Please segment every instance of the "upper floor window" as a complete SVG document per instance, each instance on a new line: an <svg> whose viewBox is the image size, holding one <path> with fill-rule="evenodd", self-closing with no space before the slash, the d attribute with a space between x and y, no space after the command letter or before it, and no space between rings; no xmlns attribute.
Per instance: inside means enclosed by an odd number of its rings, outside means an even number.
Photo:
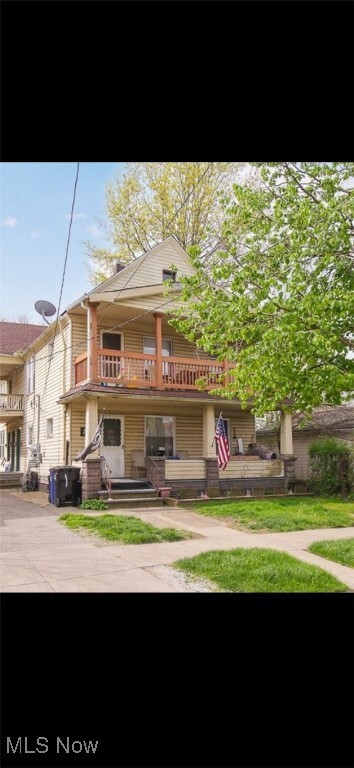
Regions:
<svg viewBox="0 0 354 768"><path fill-rule="evenodd" d="M35 358L33 357L27 361L26 368L26 390L27 394L33 393L35 388Z"/></svg>
<svg viewBox="0 0 354 768"><path fill-rule="evenodd" d="M47 418L47 438L49 438L53 437L53 418L49 418L48 420Z"/></svg>
<svg viewBox="0 0 354 768"><path fill-rule="evenodd" d="M163 274L162 272L163 278L163 282L170 280L174 282L176 282L176 271L167 270L163 270Z"/></svg>

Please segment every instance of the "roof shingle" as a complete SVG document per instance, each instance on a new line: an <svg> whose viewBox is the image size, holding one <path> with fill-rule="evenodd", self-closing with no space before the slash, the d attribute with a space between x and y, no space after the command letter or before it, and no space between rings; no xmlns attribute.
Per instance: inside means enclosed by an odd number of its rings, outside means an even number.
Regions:
<svg viewBox="0 0 354 768"><path fill-rule="evenodd" d="M12 354L20 349L24 349L40 335L45 330L45 326L41 325L9 322L0 322L0 354Z"/></svg>

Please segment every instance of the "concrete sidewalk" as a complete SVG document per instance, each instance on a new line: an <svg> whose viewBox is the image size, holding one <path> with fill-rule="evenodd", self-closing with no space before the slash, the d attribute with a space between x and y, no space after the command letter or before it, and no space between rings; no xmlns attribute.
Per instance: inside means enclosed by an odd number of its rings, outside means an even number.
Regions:
<svg viewBox="0 0 354 768"><path fill-rule="evenodd" d="M0 491L1 524L0 591L5 592L202 592L211 591L205 583L190 580L180 572L176 572L169 566L176 560L210 550L258 547L274 549L287 552L300 559L319 566L331 573L354 591L354 570L307 552L306 549L313 541L354 537L354 528L308 530L289 533L252 534L236 530L221 520L202 516L185 509L172 507L116 510L111 512L128 516L133 515L156 526L181 528L194 532L198 538L178 542L136 545L124 545L105 542L94 538L85 532L81 534L69 530L55 519L66 511L78 511L70 506L58 510L48 503L46 494L38 492L24 494L17 491Z"/></svg>

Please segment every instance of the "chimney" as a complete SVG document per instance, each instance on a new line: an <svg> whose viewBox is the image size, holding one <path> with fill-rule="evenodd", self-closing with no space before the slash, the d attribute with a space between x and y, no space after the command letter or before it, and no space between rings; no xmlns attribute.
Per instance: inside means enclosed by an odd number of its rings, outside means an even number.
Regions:
<svg viewBox="0 0 354 768"><path fill-rule="evenodd" d="M117 261L114 265L114 269L113 274L117 274L118 273L126 267L126 264L122 262Z"/></svg>

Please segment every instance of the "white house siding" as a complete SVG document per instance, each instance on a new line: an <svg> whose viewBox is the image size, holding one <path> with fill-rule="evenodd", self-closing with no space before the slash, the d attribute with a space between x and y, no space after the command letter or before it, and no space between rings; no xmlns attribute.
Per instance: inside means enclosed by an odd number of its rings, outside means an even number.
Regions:
<svg viewBox="0 0 354 768"><path fill-rule="evenodd" d="M50 468L55 465L65 463L66 417L64 406L58 403L59 397L70 388L71 348L71 333L70 322L67 322L62 333L58 329L54 341L53 353L51 359L47 341L36 353L29 353L26 357L26 363L33 355L35 359L35 391L25 396L25 414L24 425L26 435L28 426L33 426L33 442L37 443L37 418L38 394L40 399L39 442L41 447L42 461L38 469L40 482L45 483ZM53 437L47 437L47 422L49 418L53 418ZM26 449L26 465L31 456L30 451ZM30 405L35 402L35 410Z"/></svg>
<svg viewBox="0 0 354 768"><path fill-rule="evenodd" d="M21 429L20 455L20 471L25 471L27 461L26 460L27 453L26 444L26 430L24 424L24 416L19 416L1 425L0 428L5 433L4 444L8 445L8 437L9 433L18 429ZM25 391L25 377L24 366L15 369L6 384L6 392L9 392L11 381L11 386L12 394L24 395ZM26 408L26 397L24 397L24 412ZM5 448L5 459L7 459L7 448ZM0 466L0 471L4 471L4 465Z"/></svg>

